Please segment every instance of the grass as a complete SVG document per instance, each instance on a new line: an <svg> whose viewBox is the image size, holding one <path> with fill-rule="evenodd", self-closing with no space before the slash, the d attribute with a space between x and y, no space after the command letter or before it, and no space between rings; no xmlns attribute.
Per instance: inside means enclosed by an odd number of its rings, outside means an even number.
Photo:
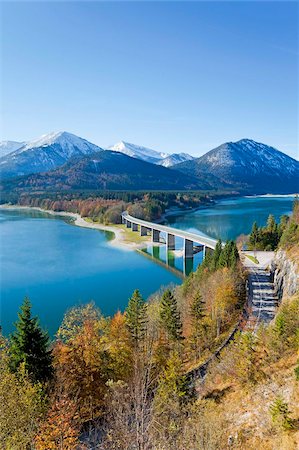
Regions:
<svg viewBox="0 0 299 450"><path fill-rule="evenodd" d="M118 228L124 231L125 237L125 242L134 243L138 243L136 244L147 242L150 238L150 236L140 236L140 232L138 231L132 231L132 229L130 228L126 228L126 226L121 224L122 225L114 225L113 223L113 227Z"/></svg>
<svg viewBox="0 0 299 450"><path fill-rule="evenodd" d="M245 255L246 257L256 264L260 264L259 263L258 259L254 256L246 254Z"/></svg>

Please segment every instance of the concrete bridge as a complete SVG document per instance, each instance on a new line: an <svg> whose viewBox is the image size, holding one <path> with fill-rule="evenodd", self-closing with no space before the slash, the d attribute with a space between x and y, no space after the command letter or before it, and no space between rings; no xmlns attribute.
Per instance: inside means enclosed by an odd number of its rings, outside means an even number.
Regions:
<svg viewBox="0 0 299 450"><path fill-rule="evenodd" d="M193 258L194 254L200 251L203 251L203 258L205 255L206 247L214 250L217 243L217 240L207 237L170 227L142 220L129 215L127 212L122 212L122 221L127 227L132 229L132 231L139 232L141 236L151 235L153 243L162 243L166 244L168 250L175 250L176 248L175 237L179 237L183 239L183 258ZM165 233L165 239L161 240L161 233Z"/></svg>

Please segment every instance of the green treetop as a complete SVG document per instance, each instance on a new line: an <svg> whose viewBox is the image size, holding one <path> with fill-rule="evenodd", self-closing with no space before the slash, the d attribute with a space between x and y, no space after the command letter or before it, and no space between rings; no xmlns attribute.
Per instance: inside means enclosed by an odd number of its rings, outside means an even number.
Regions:
<svg viewBox="0 0 299 450"><path fill-rule="evenodd" d="M162 324L166 330L170 340L177 341L181 340L183 338L182 333L182 324L176 300L169 289L164 292L161 300L160 307L160 316Z"/></svg>
<svg viewBox="0 0 299 450"><path fill-rule="evenodd" d="M23 364L33 382L43 382L50 378L52 374L52 358L51 351L49 348L49 336L42 330L36 317L32 317L31 312L31 304L28 298L26 297L21 307L21 311L18 314L18 320L15 325L16 330L12 335L10 339L11 343L9 352L10 356L10 367L13 372L16 372L21 364Z"/></svg>
<svg viewBox="0 0 299 450"><path fill-rule="evenodd" d="M139 343L144 337L146 332L147 324L147 305L141 295L139 290L135 290L132 296L129 300L128 305L126 311L126 323L132 338L137 347Z"/></svg>

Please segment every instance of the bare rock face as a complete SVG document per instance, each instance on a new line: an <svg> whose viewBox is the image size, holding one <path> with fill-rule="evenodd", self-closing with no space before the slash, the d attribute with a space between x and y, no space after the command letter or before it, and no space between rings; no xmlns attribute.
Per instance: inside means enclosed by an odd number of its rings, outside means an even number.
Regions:
<svg viewBox="0 0 299 450"><path fill-rule="evenodd" d="M276 254L271 267L271 272L273 273L274 283L275 289L280 301L284 297L294 295L299 288L299 268L297 263L290 260L284 250L279 250Z"/></svg>

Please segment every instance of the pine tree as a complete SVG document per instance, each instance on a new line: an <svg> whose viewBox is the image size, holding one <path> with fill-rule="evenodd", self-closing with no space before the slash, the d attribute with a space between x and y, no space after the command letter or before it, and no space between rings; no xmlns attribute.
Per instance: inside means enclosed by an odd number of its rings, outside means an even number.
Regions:
<svg viewBox="0 0 299 450"><path fill-rule="evenodd" d="M33 382L42 382L48 380L52 374L52 354L50 349L49 351L49 336L42 330L36 317L32 317L31 312L31 305L30 300L26 297L21 307L21 312L17 314L19 318L15 325L17 330L11 335L10 358L10 368L15 373L22 362L25 368Z"/></svg>
<svg viewBox="0 0 299 450"><path fill-rule="evenodd" d="M128 305L126 311L126 323L132 338L136 347L140 342L145 336L147 325L147 305L140 294L139 290L135 290L132 296L129 300Z"/></svg>
<svg viewBox="0 0 299 450"><path fill-rule="evenodd" d="M249 237L249 242L254 249L256 249L258 242L259 244L260 236L260 231L256 222L254 222L252 228L251 233Z"/></svg>
<svg viewBox="0 0 299 450"><path fill-rule="evenodd" d="M239 255L237 247L235 242L233 241L232 241L230 250L229 261L229 267L234 268L232 269L236 268L237 264L239 260Z"/></svg>
<svg viewBox="0 0 299 450"><path fill-rule="evenodd" d="M190 313L192 320L193 323L196 324L204 317L204 303L201 295L199 291L191 304L190 311Z"/></svg>
<svg viewBox="0 0 299 450"><path fill-rule="evenodd" d="M215 271L218 267L219 259L222 252L222 243L221 239L219 239L216 245L213 255L213 268Z"/></svg>
<svg viewBox="0 0 299 450"><path fill-rule="evenodd" d="M177 302L175 298L169 289L164 292L161 300L160 309L160 316L162 323L168 334L170 340L177 341L183 339L182 332L182 324L179 311L177 306Z"/></svg>
<svg viewBox="0 0 299 450"><path fill-rule="evenodd" d="M232 249L232 241L227 241L224 248L223 248L219 257L218 266L218 268L225 267L229 267L230 263L230 257Z"/></svg>

